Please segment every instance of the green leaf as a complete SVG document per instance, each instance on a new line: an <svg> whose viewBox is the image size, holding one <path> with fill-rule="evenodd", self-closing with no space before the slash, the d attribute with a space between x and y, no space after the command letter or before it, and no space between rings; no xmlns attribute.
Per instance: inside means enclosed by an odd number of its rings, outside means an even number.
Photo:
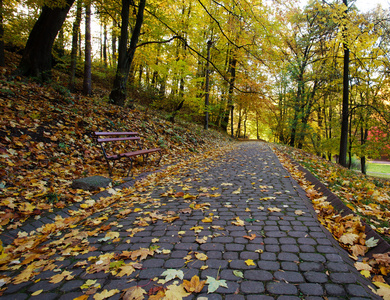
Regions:
<svg viewBox="0 0 390 300"><path fill-rule="evenodd" d="M371 239L366 240L365 244L368 248L372 248L377 246L379 240L375 240L374 237L369 238Z"/></svg>
<svg viewBox="0 0 390 300"><path fill-rule="evenodd" d="M245 221L247 221L249 223L255 222L257 220L253 218L246 218Z"/></svg>
<svg viewBox="0 0 390 300"><path fill-rule="evenodd" d="M161 275L163 276L167 276L165 278L165 282L167 282L177 277L178 278L182 280L184 276L184 274L182 270L168 269L169 270L165 270Z"/></svg>
<svg viewBox="0 0 390 300"><path fill-rule="evenodd" d="M208 284L208 292L206 293L212 293L218 289L219 287L223 287L228 288L226 281L227 280L216 280L215 278L208 276L207 275L207 279L206 284Z"/></svg>
<svg viewBox="0 0 390 300"><path fill-rule="evenodd" d="M234 270L233 273L235 276L242 278L244 278L243 273L242 272L238 270Z"/></svg>

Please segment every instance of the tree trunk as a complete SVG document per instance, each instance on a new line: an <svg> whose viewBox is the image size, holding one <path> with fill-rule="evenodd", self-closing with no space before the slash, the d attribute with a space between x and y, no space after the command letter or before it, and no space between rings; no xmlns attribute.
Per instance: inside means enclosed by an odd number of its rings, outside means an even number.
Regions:
<svg viewBox="0 0 390 300"><path fill-rule="evenodd" d="M21 60L17 70L14 72L17 75L33 76L43 80L48 80L51 78L52 58L51 53L54 41L66 18L68 12L75 0L66 0L66 5L62 8L51 8L44 6L41 13L30 34Z"/></svg>
<svg viewBox="0 0 390 300"><path fill-rule="evenodd" d="M113 20L113 22L112 29L113 27L112 34L112 41L111 39L112 45L112 65L114 65L117 60L117 54L116 56L117 50L117 45L116 47L117 42L117 38L114 30L117 26L117 24L115 20Z"/></svg>
<svg viewBox="0 0 390 300"><path fill-rule="evenodd" d="M3 18L3 0L0 0L0 66L5 66L5 61L4 44L4 35Z"/></svg>
<svg viewBox="0 0 390 300"><path fill-rule="evenodd" d="M229 112L230 110L231 118L231 122L233 126L233 113L234 108L233 103L233 94L236 75L236 68L237 60L234 56L231 60L229 68L230 68L230 77L229 84L228 97L227 106L225 114L223 121L221 125L222 129L226 132L227 131L227 127L229 123ZM233 138L233 127L232 125L231 128L231 135Z"/></svg>
<svg viewBox="0 0 390 300"><path fill-rule="evenodd" d="M122 10L121 14L122 18L121 35L119 45L119 53L117 69L112 91L111 90L110 97L110 102L115 105L124 106L127 94L126 87L129 71L133 60L136 48L140 34L143 21L145 5L146 5L146 0L140 0L135 24L130 43L129 49L127 50L128 36L129 11L131 0L122 0Z"/></svg>
<svg viewBox="0 0 390 300"><path fill-rule="evenodd" d="M75 87L75 77L77 66L77 53L78 39L78 35L80 30L80 26L82 9L82 0L77 0L76 18L73 24L72 39L71 60L70 70L69 83L69 90L74 93Z"/></svg>
<svg viewBox="0 0 390 300"><path fill-rule="evenodd" d="M86 7L86 11L85 13L86 17L85 22L85 53L84 72L83 93L85 95L91 95L92 93L91 80L91 68L92 70L91 63L91 9L91 1L87 0Z"/></svg>
<svg viewBox="0 0 390 300"><path fill-rule="evenodd" d="M349 104L349 56L350 52L347 44L344 41L344 62L343 85L343 89L342 112L341 132L340 143L339 164L345 167L347 166L346 156L347 157L348 138L348 134ZM346 40L346 29L343 29L343 36ZM343 2L347 9L348 5L347 0L343 0Z"/></svg>
<svg viewBox="0 0 390 300"><path fill-rule="evenodd" d="M212 41L210 39L207 43L207 54L206 69L205 88L205 110L204 129L207 130L208 130L209 124L209 70L210 62L209 64L210 58L210 50L212 45Z"/></svg>

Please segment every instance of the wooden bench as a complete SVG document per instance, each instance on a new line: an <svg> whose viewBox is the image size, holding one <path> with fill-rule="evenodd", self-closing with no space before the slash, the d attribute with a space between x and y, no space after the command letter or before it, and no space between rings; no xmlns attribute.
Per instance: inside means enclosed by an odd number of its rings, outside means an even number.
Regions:
<svg viewBox="0 0 390 300"><path fill-rule="evenodd" d="M128 158L130 161L130 167L128 171L127 176L128 177L132 168L134 158L138 156L142 156L145 163L149 154L155 153L159 153L160 156L157 162L157 166L160 162L162 157L161 148L147 149L142 149L142 146L140 142L140 138L137 132L94 132L96 142L100 144L102 151L107 163L110 176L112 176L112 170L114 166L114 162L123 158ZM108 154L107 151L109 151L108 146L107 148L108 143L116 142L120 142L123 141L135 141L137 150L121 153ZM110 149L114 151L123 150L119 146L115 150L115 146ZM111 168L110 161L112 161L112 166Z"/></svg>

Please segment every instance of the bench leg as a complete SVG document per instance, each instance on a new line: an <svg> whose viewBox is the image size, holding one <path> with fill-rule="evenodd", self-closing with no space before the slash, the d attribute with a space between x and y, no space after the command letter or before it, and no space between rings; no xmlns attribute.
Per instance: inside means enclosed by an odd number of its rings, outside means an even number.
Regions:
<svg viewBox="0 0 390 300"><path fill-rule="evenodd" d="M129 177L130 172L132 169L133 164L133 160L130 156L129 158L130 160L130 168L129 169L126 177Z"/></svg>

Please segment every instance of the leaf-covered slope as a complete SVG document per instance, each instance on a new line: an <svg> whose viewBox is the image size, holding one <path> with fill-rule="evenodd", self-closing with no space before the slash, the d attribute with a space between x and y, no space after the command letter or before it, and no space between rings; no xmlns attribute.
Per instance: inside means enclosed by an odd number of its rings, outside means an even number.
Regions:
<svg viewBox="0 0 390 300"><path fill-rule="evenodd" d="M95 175L108 176L108 170L100 149L94 142L92 135L93 131L136 131L140 134L144 148L160 147L164 150L161 165L174 163L209 148L216 147L227 140L224 136L211 130L206 131L193 124L173 124L159 117L156 113L139 109L129 109L110 105L98 97L86 98L79 95L71 95L63 87L54 84L43 86L33 82L25 82L18 78L13 81L6 81L6 69L2 69L0 76L0 108L2 112L0 116L0 186L1 190L0 211L0 225L4 228L16 228L28 217L41 214L43 210L50 210L56 207L61 208L72 202L77 201L81 191L71 190L70 185L73 179ZM136 165L133 170L135 175L153 168L153 163L142 166ZM118 180L125 175L122 167L127 168L118 164L114 172L114 179Z"/></svg>

